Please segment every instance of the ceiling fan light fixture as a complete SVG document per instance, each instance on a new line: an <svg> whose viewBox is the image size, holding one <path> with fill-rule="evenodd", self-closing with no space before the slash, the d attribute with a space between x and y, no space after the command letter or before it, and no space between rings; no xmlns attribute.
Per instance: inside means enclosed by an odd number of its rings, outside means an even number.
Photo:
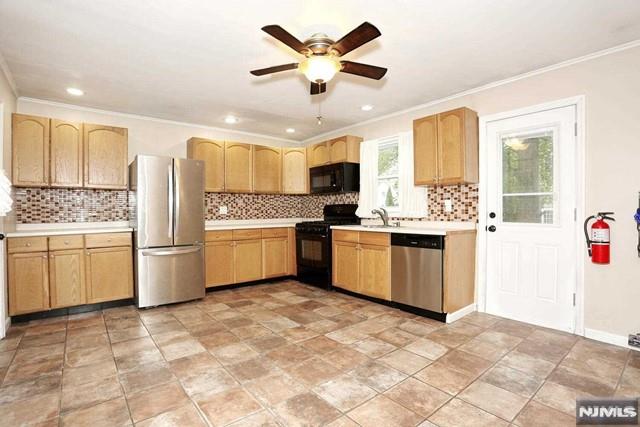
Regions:
<svg viewBox="0 0 640 427"><path fill-rule="evenodd" d="M341 65L338 59L332 55L311 55L302 61L299 66L300 71L306 76L308 80L314 83L325 83L331 80L335 75L341 69Z"/></svg>

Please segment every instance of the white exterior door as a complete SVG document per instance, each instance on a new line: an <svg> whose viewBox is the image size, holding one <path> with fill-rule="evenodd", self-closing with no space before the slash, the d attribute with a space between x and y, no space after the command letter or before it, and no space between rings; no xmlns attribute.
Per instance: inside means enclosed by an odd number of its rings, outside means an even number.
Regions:
<svg viewBox="0 0 640 427"><path fill-rule="evenodd" d="M576 287L576 244L575 219L576 193L576 106L566 106L487 122L487 247L486 309L488 313L573 333L575 328L574 295Z"/></svg>

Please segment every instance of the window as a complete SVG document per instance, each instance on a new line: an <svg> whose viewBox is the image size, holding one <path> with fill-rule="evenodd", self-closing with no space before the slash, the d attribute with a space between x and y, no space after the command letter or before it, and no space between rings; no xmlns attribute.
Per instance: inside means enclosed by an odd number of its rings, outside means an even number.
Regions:
<svg viewBox="0 0 640 427"><path fill-rule="evenodd" d="M554 199L554 132L552 128L527 133L503 136L502 141L503 168L502 172L503 182L502 188L503 222L516 223L528 223L551 224L555 222L556 211Z"/></svg>
<svg viewBox="0 0 640 427"><path fill-rule="evenodd" d="M399 172L398 162L399 158L398 153L398 142L397 138L384 140L379 142L378 151L378 170L377 193L377 205L385 207L388 211L399 211L399 183L398 170Z"/></svg>

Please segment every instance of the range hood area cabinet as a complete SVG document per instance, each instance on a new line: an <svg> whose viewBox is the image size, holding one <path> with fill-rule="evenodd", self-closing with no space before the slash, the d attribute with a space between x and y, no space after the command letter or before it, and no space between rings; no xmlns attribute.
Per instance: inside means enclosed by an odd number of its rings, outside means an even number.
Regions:
<svg viewBox="0 0 640 427"><path fill-rule="evenodd" d="M80 188L127 189L128 134L127 129L107 126L69 122L56 119L18 114L12 114L12 184L17 187L47 187Z"/></svg>
<svg viewBox="0 0 640 427"><path fill-rule="evenodd" d="M360 159L360 144L363 138L350 135L346 135L341 137L333 139L316 144L307 147L308 168L325 165L346 162L353 163L359 163Z"/></svg>
<svg viewBox="0 0 640 427"><path fill-rule="evenodd" d="M478 117L476 112L468 108L465 107L421 118L413 121L414 163L414 179L415 185L450 185L474 183L478 183Z"/></svg>
<svg viewBox="0 0 640 427"><path fill-rule="evenodd" d="M226 141L226 142L193 137L187 141L187 158L205 161L205 192L284 194L308 194L309 190L308 180L307 153L306 148L285 148L247 144L243 143Z"/></svg>

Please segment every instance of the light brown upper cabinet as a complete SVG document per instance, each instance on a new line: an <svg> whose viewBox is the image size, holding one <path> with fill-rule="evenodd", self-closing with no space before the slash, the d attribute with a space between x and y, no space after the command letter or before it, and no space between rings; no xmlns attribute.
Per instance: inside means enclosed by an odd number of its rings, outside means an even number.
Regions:
<svg viewBox="0 0 640 427"><path fill-rule="evenodd" d="M51 119L50 152L50 185L53 187L82 187L83 183L83 143L82 124L54 119Z"/></svg>
<svg viewBox="0 0 640 427"><path fill-rule="evenodd" d="M438 166L437 155L438 151L437 144L437 115L433 115L416 120L414 120L413 125L414 155L414 181L416 185L436 185L438 182Z"/></svg>
<svg viewBox="0 0 640 427"><path fill-rule="evenodd" d="M232 142L225 142L225 191L230 192L253 192L252 172L253 166L253 146L249 144Z"/></svg>
<svg viewBox="0 0 640 427"><path fill-rule="evenodd" d="M322 165L329 164L331 160L330 159L330 154L328 142L324 142L307 147L307 151L308 161L309 168Z"/></svg>
<svg viewBox="0 0 640 427"><path fill-rule="evenodd" d="M360 159L360 144L363 138L347 135L342 137L333 139L327 142L329 147L330 163L348 162L359 163Z"/></svg>
<svg viewBox="0 0 640 427"><path fill-rule="evenodd" d="M416 185L449 185L478 182L478 118L476 112L464 107L420 119L414 120L414 180Z"/></svg>
<svg viewBox="0 0 640 427"><path fill-rule="evenodd" d="M280 148L276 147L254 145L253 148L253 188L256 193L282 193L282 153Z"/></svg>
<svg viewBox="0 0 640 427"><path fill-rule="evenodd" d="M13 114L12 119L12 182L14 186L31 187L47 186L49 182L49 151L50 123L48 118L17 114Z"/></svg>
<svg viewBox="0 0 640 427"><path fill-rule="evenodd" d="M223 141L217 141L194 137L187 140L187 158L191 159L202 160L205 164L205 191L210 192L219 192L224 191L225 171L225 145Z"/></svg>
<svg viewBox="0 0 640 427"><path fill-rule="evenodd" d="M282 192L286 194L304 194L308 193L308 182L309 178L308 174L306 148L283 148L282 161Z"/></svg>
<svg viewBox="0 0 640 427"><path fill-rule="evenodd" d="M113 189L127 189L128 167L128 129L84 123L84 183L86 188Z"/></svg>

